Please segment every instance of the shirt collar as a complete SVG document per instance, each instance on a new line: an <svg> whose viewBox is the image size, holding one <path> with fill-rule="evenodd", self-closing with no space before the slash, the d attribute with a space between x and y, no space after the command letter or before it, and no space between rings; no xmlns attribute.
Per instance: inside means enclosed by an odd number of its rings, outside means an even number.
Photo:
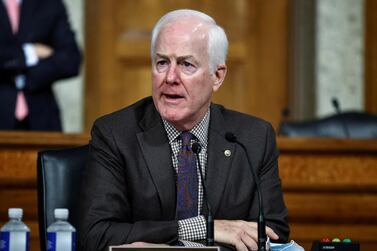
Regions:
<svg viewBox="0 0 377 251"><path fill-rule="evenodd" d="M210 109L208 109L208 111L200 122L189 131L198 139L200 144L205 148L207 147L208 139L208 132L210 117ZM181 131L179 131L172 125L167 121L163 119L164 126L168 136L169 141L169 145L170 144L177 139L177 138L181 133Z"/></svg>

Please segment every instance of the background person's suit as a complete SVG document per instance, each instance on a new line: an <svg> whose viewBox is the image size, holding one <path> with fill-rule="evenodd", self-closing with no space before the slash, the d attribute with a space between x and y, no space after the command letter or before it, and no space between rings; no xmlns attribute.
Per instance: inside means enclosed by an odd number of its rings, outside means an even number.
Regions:
<svg viewBox="0 0 377 251"><path fill-rule="evenodd" d="M14 114L15 110L17 91L14 81L14 77L19 74L24 74L26 77L26 83L24 91L29 110L29 122L31 130L61 130L60 113L51 88L53 82L65 78L77 75L79 70L81 56L72 31L68 22L66 10L61 0L22 0L18 32L13 34L6 9L2 0L0 2L0 129L13 129L15 118ZM49 46L53 48L54 52L52 56L48 58L40 60L36 66L30 67L26 67L24 53L21 46L26 43L41 43Z"/></svg>
<svg viewBox="0 0 377 251"><path fill-rule="evenodd" d="M178 225L175 219L176 201L176 193L174 171L171 160L171 152L167 136L160 116L154 106L150 96L127 108L106 116L96 121L93 127L88 166L84 176L81 211L82 219L79 234L80 242L86 247L81 250L101 250L110 244L116 245L138 241L159 243L177 240L177 231ZM208 186L208 195L215 219L232 219L255 220L258 214L258 205L254 183L245 154L239 146L226 140L224 136L226 132L233 132L247 146L254 168L261 177L261 185L264 198L265 214L268 226L273 228L283 242L288 239L289 230L287 222L287 211L283 201L280 180L278 176L277 161L278 156L273 129L268 123L250 116L225 109L221 106L212 104L208 143L208 161L206 178ZM231 157L226 157L224 152L227 148L232 152Z"/></svg>

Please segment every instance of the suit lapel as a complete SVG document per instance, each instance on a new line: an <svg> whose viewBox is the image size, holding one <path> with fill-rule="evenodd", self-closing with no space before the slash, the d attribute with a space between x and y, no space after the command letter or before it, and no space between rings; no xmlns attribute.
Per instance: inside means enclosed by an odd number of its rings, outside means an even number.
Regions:
<svg viewBox="0 0 377 251"><path fill-rule="evenodd" d="M6 4L2 1L1 0L0 7L0 28L1 26L3 30L4 28L4 33L6 34L10 34L8 35L13 36L13 33L11 27L10 21L8 17L8 14L5 5Z"/></svg>
<svg viewBox="0 0 377 251"><path fill-rule="evenodd" d="M137 137L149 170L157 190L160 197L163 216L169 218L175 214L176 200L176 191L173 167L172 167L170 146L160 116L152 104L150 110L145 113L147 114L140 123L140 125L143 131L137 134ZM209 130L208 155L208 160L206 180L208 188L209 201L214 215L218 209L227 183L235 148L234 144L228 142L225 138L226 126L224 122L223 117L218 107L211 105L211 118ZM225 150L229 150L232 155L228 156L225 155Z"/></svg>
<svg viewBox="0 0 377 251"><path fill-rule="evenodd" d="M21 7L20 20L19 24L18 33L17 33L21 40L23 41L26 39L23 36L27 35L29 30L31 30L29 25L31 24L31 20L33 20L33 17L34 13L39 1L37 0L23 0L22 3Z"/></svg>
<svg viewBox="0 0 377 251"><path fill-rule="evenodd" d="M22 41L25 40L20 37L29 33L26 31L30 30L28 26L33 17L33 14L37 5L38 0L23 0L21 4L21 8L19 24L18 31L16 34L13 34L11 27L10 21L8 17L8 14L6 9L5 4L2 0L0 6L0 19L1 27L3 27L4 28L6 33L7 33L11 36L16 37Z"/></svg>
<svg viewBox="0 0 377 251"><path fill-rule="evenodd" d="M223 193L224 195L225 186L227 182L232 161L233 157L234 148L234 144L228 142L225 138L226 126L224 122L222 114L217 106L211 105L211 118L209 132L209 139L207 152L208 154L208 160L206 182L207 180L209 202L212 208L212 212L215 216L220 203ZM229 150L231 154L230 156L225 156L225 150Z"/></svg>
<svg viewBox="0 0 377 251"><path fill-rule="evenodd" d="M150 110L146 112L146 117L140 122L140 126L145 130L137 134L138 141L142 150L144 157L160 198L162 211L164 218L170 218L175 215L176 199L176 192L174 174L171 158L171 152L169 143L160 117L152 104L149 106Z"/></svg>

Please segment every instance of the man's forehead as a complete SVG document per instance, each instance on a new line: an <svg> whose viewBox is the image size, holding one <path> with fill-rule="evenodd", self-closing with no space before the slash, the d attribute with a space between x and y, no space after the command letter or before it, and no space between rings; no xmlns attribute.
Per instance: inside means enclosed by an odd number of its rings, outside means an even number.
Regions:
<svg viewBox="0 0 377 251"><path fill-rule="evenodd" d="M208 28L208 24L203 20L197 17L191 16L181 16L183 17L178 17L165 24L162 28L161 33L165 31L166 32L172 32L180 34L200 33L204 33L205 34Z"/></svg>
<svg viewBox="0 0 377 251"><path fill-rule="evenodd" d="M168 24L163 28L161 30L157 40L157 46L163 44L177 44L180 46L185 46L185 42L189 44L195 43L198 45L203 44L201 45L206 46L207 42L208 33L206 31L206 27L201 22L193 23L178 22Z"/></svg>
<svg viewBox="0 0 377 251"><path fill-rule="evenodd" d="M206 40L200 39L196 39L191 36L184 37L182 36L171 36L167 35L157 40L155 55L158 57L172 58L171 57L183 59L191 59L199 57L205 53L207 49L207 44Z"/></svg>
<svg viewBox="0 0 377 251"><path fill-rule="evenodd" d="M196 58L206 50L208 45L207 35L206 28L202 20L194 17L183 17L174 20L164 25L160 31L156 43L155 52L155 56L162 57L187 58L191 57Z"/></svg>

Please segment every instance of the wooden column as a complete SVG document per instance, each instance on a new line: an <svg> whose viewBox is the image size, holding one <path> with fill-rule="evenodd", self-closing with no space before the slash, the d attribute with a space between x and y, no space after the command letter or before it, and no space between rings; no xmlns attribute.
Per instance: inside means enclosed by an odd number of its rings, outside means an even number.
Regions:
<svg viewBox="0 0 377 251"><path fill-rule="evenodd" d="M365 76L365 107L366 111L377 114L377 1L373 0L365 0L365 8L364 6L365 14Z"/></svg>

